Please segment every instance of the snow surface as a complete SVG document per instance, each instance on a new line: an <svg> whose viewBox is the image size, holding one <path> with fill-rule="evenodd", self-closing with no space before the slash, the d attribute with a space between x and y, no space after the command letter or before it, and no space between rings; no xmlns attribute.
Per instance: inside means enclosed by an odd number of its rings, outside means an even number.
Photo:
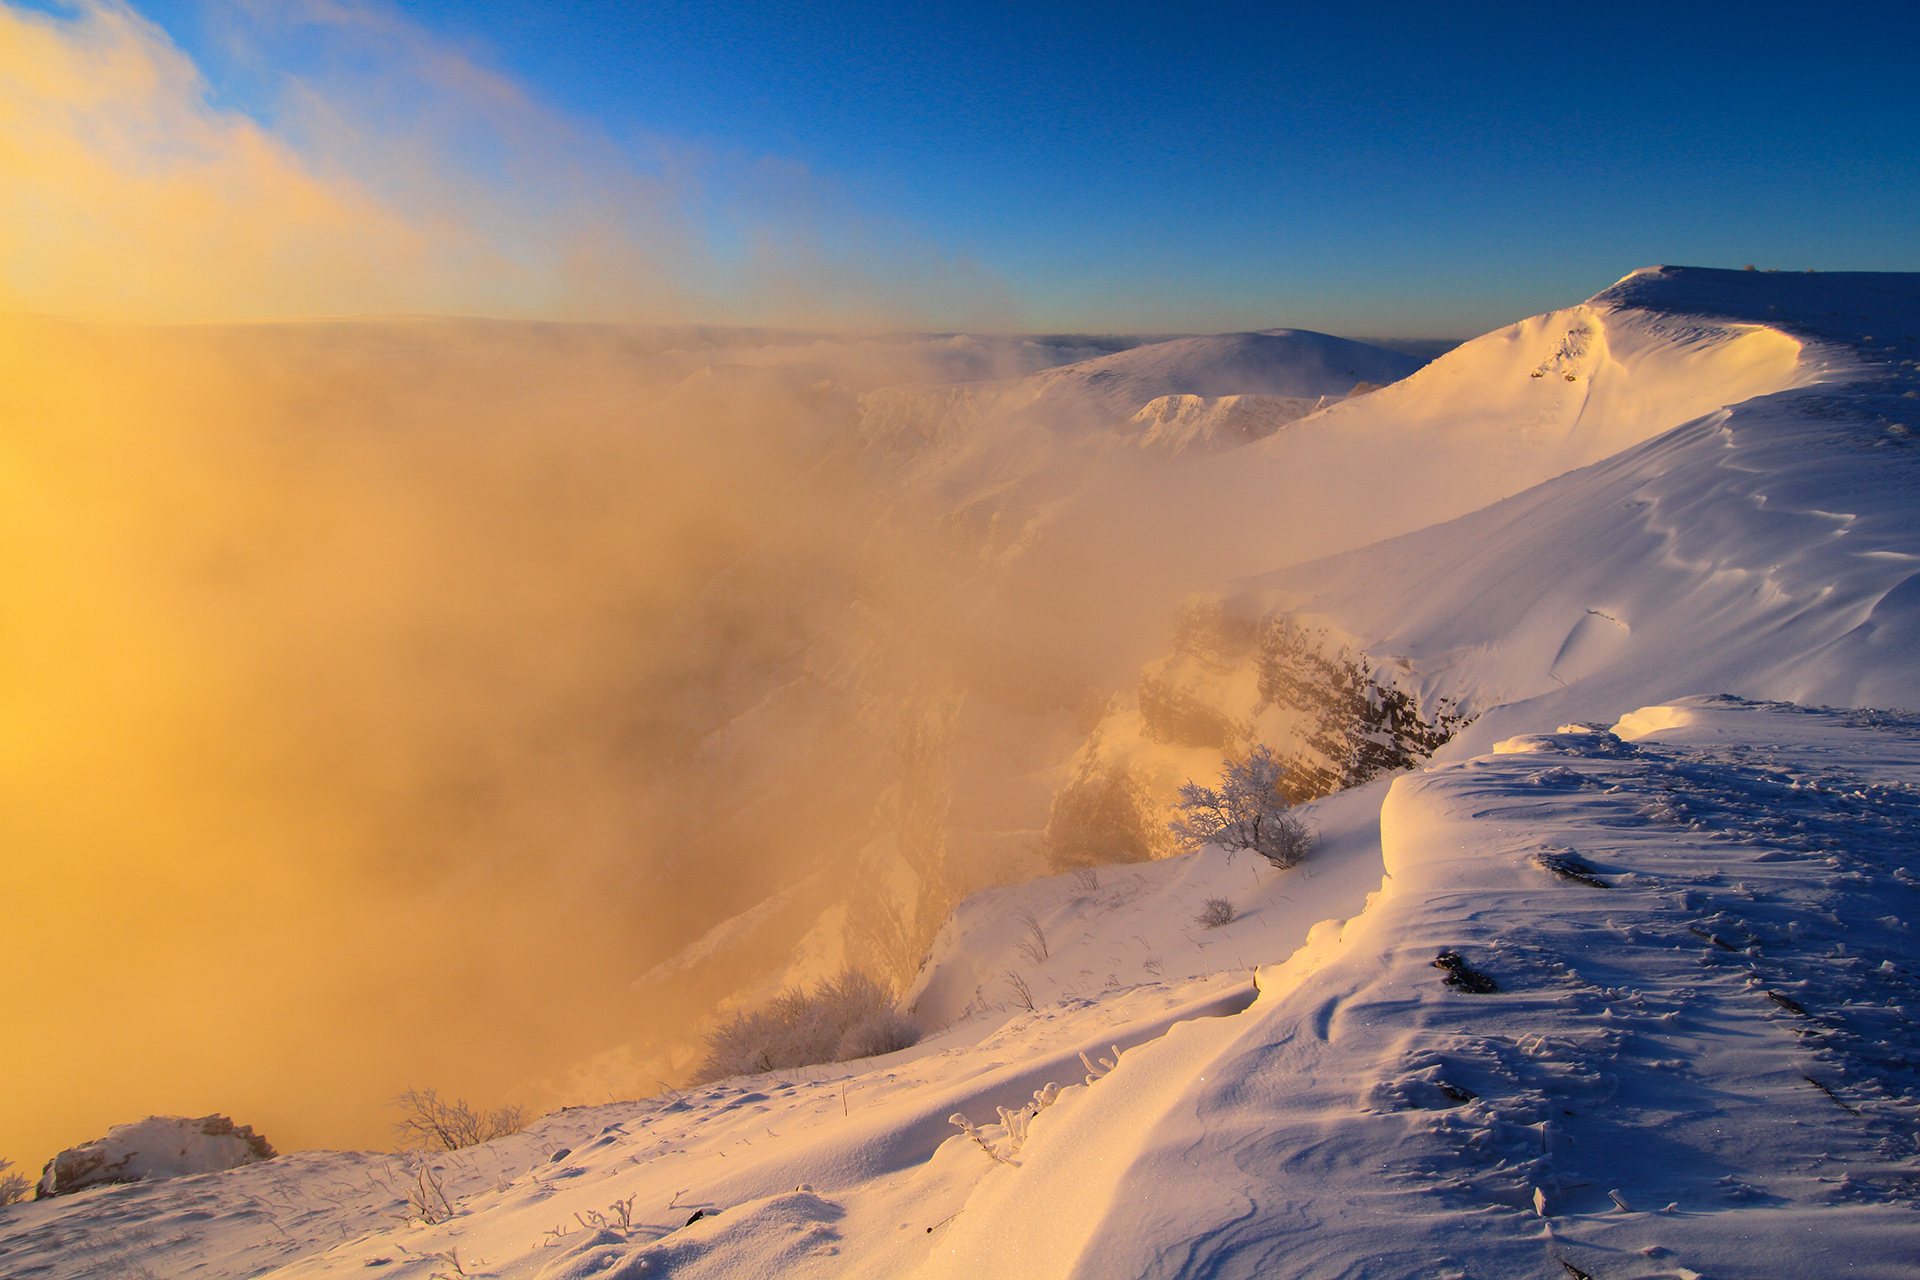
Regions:
<svg viewBox="0 0 1920 1280"><path fill-rule="evenodd" d="M1911 277L1782 276L1662 268L1636 274L1587 304L1486 335L1391 387L1299 419L1258 443L1201 457L1128 513L1142 546L1168 530L1241 608L1292 610L1480 717L1428 767L1311 804L1317 854L1285 874L1216 851L989 890L953 913L907 999L936 1030L920 1046L878 1059L724 1082L692 1094L555 1114L510 1140L432 1160L455 1208L446 1221L406 1223L407 1157L309 1152L226 1173L95 1191L0 1211L0 1270L10 1276L454 1274L508 1277L993 1276L1775 1277L1920 1275L1916 911L1920 880L1920 718L1866 707L1920 706L1914 402L1920 399L1920 282ZM1141 384L1120 420L1160 395L1290 394L1279 388ZM1047 1084L1063 1085L1016 1150L996 1108L1021 1109ZM1401 523L1373 546L1343 505L1366 496ZM1233 901L1240 919L1208 930L1192 918L1211 896ZM1445 954L1498 985L1490 994L1450 984ZM949 1121L973 1123L1000 1160Z"/></svg>

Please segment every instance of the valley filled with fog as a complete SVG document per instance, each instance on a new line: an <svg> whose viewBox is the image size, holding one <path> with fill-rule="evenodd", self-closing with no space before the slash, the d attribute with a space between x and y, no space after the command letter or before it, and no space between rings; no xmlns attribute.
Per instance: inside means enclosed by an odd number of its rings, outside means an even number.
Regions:
<svg viewBox="0 0 1920 1280"><path fill-rule="evenodd" d="M1399 1275L1557 1264L1592 1275L1774 1274L1788 1252L1876 1240L1872 1275L1906 1274L1889 1246L1911 1215L1913 1066L1899 1049L1908 986L1913 732L1911 405L1920 376L1913 277L1647 268L1594 298L1426 356L1300 330L1152 339L798 333L414 320L161 329L16 322L8 349L43 370L9 464L35 498L8 517L42 552L8 595L15 723L37 727L8 811L48 851L35 891L73 903L29 948L46 957L10 1074L41 1099L32 1139L124 1122L116 1101L152 1087L247 1122L292 1153L216 1173L78 1191L10 1210L0 1244L49 1277L108 1264L315 1275L375 1265L502 1275L1005 1274L1345 1274L1367 1256ZM1175 839L1182 783L1209 780L1265 749L1309 850L1299 863ZM379 1155L394 1095L421 1085L544 1118L464 1151ZM782 992L890 1004L888 1037L777 1059ZM332 1206L254 1221L234 1197ZM250 958L239 983L206 982L237 953Z"/></svg>
<svg viewBox="0 0 1920 1280"><path fill-rule="evenodd" d="M1165 853L1156 815L1184 768L1216 768L1224 740L1177 741L1155 762L1096 759L1104 721L1134 700L1139 667L1166 647L1182 597L1218 572L1170 544L1141 548L1129 513L1226 451L1420 366L1417 357L1291 331L1167 341L949 336L870 339L749 331L399 320L164 330L18 321L11 349L39 372L12 461L38 503L14 514L39 563L12 595L21 720L49 733L12 809L45 845L45 891L89 898L48 923L114 938L112 948L81 948L37 996L16 1070L55 1083L74 1056L190 1080L194 1097L230 1091L206 1066L210 1045L250 1092L271 1075L281 1096L245 1096L245 1109L300 1145L380 1142L392 1093L426 1080L462 1094L550 1107L651 1091L685 1080L716 1012L855 965L899 990L951 908L970 891L1075 865ZM183 940L187 955L144 977L151 1024L89 966ZM216 1003L191 991L233 946L258 949L246 985ZM1070 811L1089 786L1125 810L1117 854ZM92 1080L83 1108L114 1092Z"/></svg>

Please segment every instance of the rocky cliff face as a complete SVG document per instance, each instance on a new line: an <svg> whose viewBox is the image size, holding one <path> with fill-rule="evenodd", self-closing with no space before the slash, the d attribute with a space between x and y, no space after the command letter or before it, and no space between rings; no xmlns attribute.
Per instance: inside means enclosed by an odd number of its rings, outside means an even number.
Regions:
<svg viewBox="0 0 1920 1280"><path fill-rule="evenodd" d="M1234 395L1214 397L1184 394L1156 397L1131 417L1127 425L1137 431L1135 438L1140 447L1174 453L1232 448L1270 436L1290 423L1348 397L1338 396L1298 397L1271 395ZM1354 388L1354 395L1377 389L1364 381Z"/></svg>

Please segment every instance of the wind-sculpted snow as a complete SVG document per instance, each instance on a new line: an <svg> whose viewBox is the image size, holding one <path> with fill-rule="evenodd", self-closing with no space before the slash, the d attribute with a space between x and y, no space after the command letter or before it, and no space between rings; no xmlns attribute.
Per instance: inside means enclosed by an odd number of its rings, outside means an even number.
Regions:
<svg viewBox="0 0 1920 1280"><path fill-rule="evenodd" d="M1336 955L1285 992L1284 970L1262 975L1263 998L1244 1018L1196 1027L1186 1046L1143 1050L1122 1110L1084 1119L1073 1163L1089 1181L1071 1185L1062 1166L1053 1196L995 1174L924 1274L955 1277L1012 1257L1032 1276L1545 1275L1563 1260L1592 1276L1915 1275L1907 1240L1920 1179L1915 1143L1916 1066L1903 1022L1915 994L1911 931L1920 738L1860 726L1849 714L1705 699L1673 707L1664 728L1632 742L1589 728L1512 740L1500 753L1402 778L1382 813L1387 879L1382 897L1342 932ZM1451 951L1496 980L1497 995L1449 988L1433 959ZM1017 1222L995 1241L977 1223L1043 1197L1053 1208L1044 1227ZM1569 881L1538 864L1544 849L1575 853L1609 888Z"/></svg>

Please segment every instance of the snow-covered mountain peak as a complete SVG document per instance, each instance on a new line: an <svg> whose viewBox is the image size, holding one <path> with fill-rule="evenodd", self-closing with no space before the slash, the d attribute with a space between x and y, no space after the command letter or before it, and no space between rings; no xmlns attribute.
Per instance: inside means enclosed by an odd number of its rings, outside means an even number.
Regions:
<svg viewBox="0 0 1920 1280"><path fill-rule="evenodd" d="M1741 270L1685 266L1657 265L1636 270L1589 300L1590 306L1716 317L1757 323L1828 329L1836 339L1873 341L1882 336L1860 326L1878 321L1903 327L1911 322L1916 273L1880 272ZM1891 341L1903 339L1904 333L1895 333Z"/></svg>

